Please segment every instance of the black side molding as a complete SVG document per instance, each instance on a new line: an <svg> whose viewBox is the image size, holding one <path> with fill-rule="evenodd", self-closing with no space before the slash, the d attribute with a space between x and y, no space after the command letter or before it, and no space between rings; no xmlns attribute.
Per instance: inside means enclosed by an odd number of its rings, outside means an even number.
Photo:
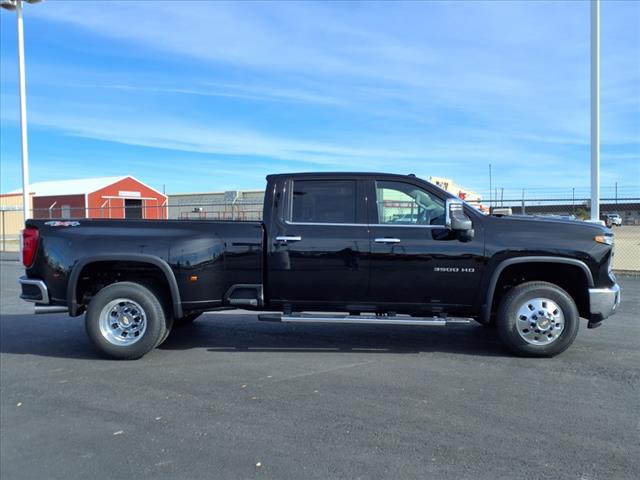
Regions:
<svg viewBox="0 0 640 480"><path fill-rule="evenodd" d="M175 318L181 318L183 313L180 295L177 282L174 274L171 268L167 262L161 258L156 256L143 254L103 254L82 258L73 266L67 288L67 304L69 307L69 316L78 316L79 307L76 296L76 291L79 278L84 267L92 263L106 261L132 261L154 265L162 271L168 283L171 294Z"/></svg>

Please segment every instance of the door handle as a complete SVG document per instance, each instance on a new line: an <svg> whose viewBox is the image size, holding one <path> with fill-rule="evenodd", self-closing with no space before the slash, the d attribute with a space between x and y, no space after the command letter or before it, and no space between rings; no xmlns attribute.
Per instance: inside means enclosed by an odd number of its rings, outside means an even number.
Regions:
<svg viewBox="0 0 640 480"><path fill-rule="evenodd" d="M401 240L397 238L393 238L385 237L383 238L375 238L374 242L379 243L399 243L402 241Z"/></svg>
<svg viewBox="0 0 640 480"><path fill-rule="evenodd" d="M288 236L284 235L286 236L278 236L276 237L276 241L288 242L289 241L301 241L303 237L299 236Z"/></svg>

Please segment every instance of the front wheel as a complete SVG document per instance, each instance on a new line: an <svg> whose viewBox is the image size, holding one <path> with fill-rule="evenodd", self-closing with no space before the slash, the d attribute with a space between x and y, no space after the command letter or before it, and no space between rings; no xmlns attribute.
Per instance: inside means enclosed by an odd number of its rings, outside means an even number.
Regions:
<svg viewBox="0 0 640 480"><path fill-rule="evenodd" d="M86 331L91 341L103 354L116 359L138 359L154 348L166 337L167 329L167 318L161 303L156 294L141 284L130 282L119 282L107 286L100 290L92 299L88 306L85 321Z"/></svg>
<svg viewBox="0 0 640 480"><path fill-rule="evenodd" d="M505 295L499 307L496 322L497 329L501 338L510 349L518 355L534 357L552 357L566 350L575 340L579 327L579 314L574 301L568 293L556 285L546 282L533 281L524 283L513 288Z"/></svg>

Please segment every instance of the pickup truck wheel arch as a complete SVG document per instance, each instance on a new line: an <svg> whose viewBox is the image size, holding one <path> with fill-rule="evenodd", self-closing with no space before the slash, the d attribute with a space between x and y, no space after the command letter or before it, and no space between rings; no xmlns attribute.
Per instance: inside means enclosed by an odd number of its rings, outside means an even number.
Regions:
<svg viewBox="0 0 640 480"><path fill-rule="evenodd" d="M181 300L180 294L175 276L169 264L161 258L152 255L138 254L105 254L82 258L74 265L69 279L67 293L67 303L69 307L69 316L75 316L79 315L79 307L77 295L77 287L83 269L93 263L110 261L146 263L160 269L167 281L171 297L174 317L179 318L183 316Z"/></svg>
<svg viewBox="0 0 640 480"><path fill-rule="evenodd" d="M481 319L481 323L486 324L490 323L495 290L501 275L506 268L512 265L518 264L531 263L531 264L550 263L562 264L575 266L580 268L584 274L589 289L594 286L593 276L587 265L582 261L575 259L546 256L523 256L504 260L498 264L493 273L489 282L483 307Z"/></svg>

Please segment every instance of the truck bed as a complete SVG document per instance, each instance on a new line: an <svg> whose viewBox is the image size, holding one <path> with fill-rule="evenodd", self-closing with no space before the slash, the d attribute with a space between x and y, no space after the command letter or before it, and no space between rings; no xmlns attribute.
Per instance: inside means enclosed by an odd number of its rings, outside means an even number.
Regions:
<svg viewBox="0 0 640 480"><path fill-rule="evenodd" d="M263 239L264 231L262 222L227 221L143 220L29 220L26 225L38 228L40 243L34 264L27 270L27 276L41 278L48 284L51 304L67 304L70 297L67 287L73 273L82 282L84 266L90 265L93 270L100 269L100 264L112 268L114 262L155 257L166 263L175 277L183 310L204 309L221 305L225 294L234 284L262 284Z"/></svg>

